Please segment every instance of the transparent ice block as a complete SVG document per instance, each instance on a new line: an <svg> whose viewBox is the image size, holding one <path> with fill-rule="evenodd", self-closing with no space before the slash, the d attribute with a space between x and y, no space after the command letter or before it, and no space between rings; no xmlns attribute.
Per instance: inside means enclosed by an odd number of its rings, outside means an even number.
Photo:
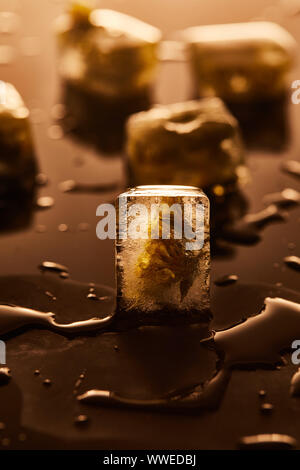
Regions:
<svg viewBox="0 0 300 470"><path fill-rule="evenodd" d="M116 11L105 9L95 9L89 8L81 2L75 2L70 11L57 19L56 26L56 33L58 42L59 62L60 72L64 79L73 83L87 91L99 94L110 99L126 98L143 92L152 83L158 59L157 54L157 47L161 37L161 33L158 29L135 18Z"/></svg>
<svg viewBox="0 0 300 470"><path fill-rule="evenodd" d="M209 226L209 201L205 194L198 188L186 186L138 186L120 195L116 202L118 224L116 246L116 270L117 280L118 316L126 322L139 321L143 323L158 324L166 321L185 322L199 322L209 320L209 281L210 259ZM133 238L129 228L137 213L143 221L140 227L141 238ZM128 222L124 223L124 213L126 213ZM177 230L180 225L182 232Z"/></svg>
<svg viewBox="0 0 300 470"><path fill-rule="evenodd" d="M149 110L132 115L129 119L127 125L127 148L129 172L133 184L183 184L205 188L217 185L226 185L237 182L243 173L244 168L244 158L238 123L219 98L207 98L206 99L190 101L161 106L156 106Z"/></svg>
<svg viewBox="0 0 300 470"><path fill-rule="evenodd" d="M289 32L279 25L271 22L260 21L241 23L211 25L187 28L183 33L183 37L186 42L196 85L201 96L218 96L232 102L273 99L285 93L288 83L288 76L295 58L296 42Z"/></svg>

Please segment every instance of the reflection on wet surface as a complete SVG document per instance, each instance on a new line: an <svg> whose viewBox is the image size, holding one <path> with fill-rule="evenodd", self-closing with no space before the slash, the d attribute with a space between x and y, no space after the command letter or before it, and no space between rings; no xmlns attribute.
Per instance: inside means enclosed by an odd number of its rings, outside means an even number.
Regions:
<svg viewBox="0 0 300 470"><path fill-rule="evenodd" d="M145 91L141 96L134 96L122 101L105 100L98 95L89 92L69 82L64 81L62 87L62 100L65 106L66 113L60 121L66 133L70 133L84 142L93 145L105 154L110 154L120 152L123 148L125 136L125 125L127 117L132 113L144 110L148 108L150 104L150 91Z"/></svg>
<svg viewBox="0 0 300 470"><path fill-rule="evenodd" d="M277 100L271 100L264 102L260 102L252 104L243 105L228 103L229 108L233 114L238 120L242 131L242 135L246 146L250 149L262 150L276 152L281 152L288 146L290 135L287 109L289 97L285 96Z"/></svg>

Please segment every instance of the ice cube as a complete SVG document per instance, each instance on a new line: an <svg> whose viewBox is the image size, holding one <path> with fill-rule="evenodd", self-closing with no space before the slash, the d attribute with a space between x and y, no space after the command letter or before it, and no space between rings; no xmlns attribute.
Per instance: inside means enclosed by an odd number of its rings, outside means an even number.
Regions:
<svg viewBox="0 0 300 470"><path fill-rule="evenodd" d="M17 192L25 192L29 194L33 190L36 171L36 164L29 122L29 112L20 95L12 84L0 81L0 195L14 194Z"/></svg>
<svg viewBox="0 0 300 470"><path fill-rule="evenodd" d="M114 99L137 95L145 90L152 83L158 59L157 54L157 47L161 37L160 31L156 28L137 19L119 12L105 9L89 9L86 5L82 6L76 2L70 12L58 18L56 28L60 61L60 71L63 77L84 89Z"/></svg>
<svg viewBox="0 0 300 470"><path fill-rule="evenodd" d="M118 316L126 322L139 321L143 323L158 324L165 321L199 322L210 318L209 309L209 280L210 258L209 229L209 200L200 189L190 186L161 186L139 186L120 195L116 202L118 217L118 224L116 246L116 266L118 293Z"/></svg>
<svg viewBox="0 0 300 470"><path fill-rule="evenodd" d="M137 113L129 118L127 126L127 147L129 171L133 184L184 184L205 188L216 185L225 185L235 183L241 174L244 167L243 150L237 122L227 109L222 101L217 98L205 98L205 99L154 107L148 111Z"/></svg>
<svg viewBox="0 0 300 470"><path fill-rule="evenodd" d="M262 100L281 96L286 91L288 74L294 61L296 45L294 38L281 26L271 22L252 22L203 26L187 28L183 33L183 37L186 41L191 64L197 86L200 96L218 96L229 101L241 101Z"/></svg>

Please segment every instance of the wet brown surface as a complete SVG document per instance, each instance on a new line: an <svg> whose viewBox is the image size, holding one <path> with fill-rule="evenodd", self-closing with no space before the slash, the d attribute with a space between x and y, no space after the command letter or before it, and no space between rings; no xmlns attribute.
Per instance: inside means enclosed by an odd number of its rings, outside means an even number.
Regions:
<svg viewBox="0 0 300 470"><path fill-rule="evenodd" d="M290 379L297 368L289 363L279 370L234 371L218 410L195 416L88 407L77 403L73 394L74 385L83 371L88 370L77 392L81 393L89 388L112 389L126 396L149 398L199 383L210 378L215 371L217 355L200 344L201 331L164 328L158 334L156 328L113 333L70 339L45 330L30 330L7 339L8 351L7 365L12 369L12 381L0 388L0 422L6 422L6 429L0 431L0 438L11 438L11 447L28 448L66 447L91 448L235 448L241 436L259 433L286 433L300 440L299 424L300 402L289 395ZM60 182L71 179L84 185L125 185L124 156L120 153L100 154L94 140L90 146L71 131L66 137L60 138L60 128L53 128L57 114L53 106L61 101L64 91L56 73L54 40L52 34L52 21L62 9L61 3L46 1L39 7L34 0L20 2L15 13L21 17L19 26L13 35L0 35L1 43L14 46L15 58L10 64L0 66L1 79L11 81L18 89L32 112L32 123L40 169L49 179L48 185L38 188L38 195L54 197L54 207L38 211L27 201L17 202L12 211L8 211L9 225L2 216L0 240L1 275L39 275L38 266L45 260L52 260L68 266L71 279L85 283L94 282L114 287L113 241L101 241L96 238L96 207L102 202L110 202L120 191L64 193L59 187ZM285 256L299 255L300 211L298 205L287 208L287 220L269 225L259 232L261 240L249 246L224 242L212 264L212 281L228 274L238 275L238 282L228 286L214 286L212 294L213 328L225 328L260 310L265 296L280 296L298 302L300 274L283 262ZM252 181L242 190L250 213L257 213L264 208L263 196L289 188L299 190L299 179L281 170L282 163L289 160L299 160L299 139L300 105L289 105L289 96L286 105L261 106L250 113L250 123L244 111L243 120L247 123L248 161ZM137 16L162 28L166 38L170 37L172 30L200 23L248 20L261 15L262 11L276 2L257 1L247 5L231 0L231 8L216 8L216 2L190 2L165 1L166 14L161 15L161 1L148 2L128 0L101 3ZM24 281L1 283L0 299L45 311L54 310L61 322L77 321L99 315L99 304L85 298L89 286L74 284L54 274L47 274ZM164 103L179 101L191 96L190 79L186 63L165 63L160 66L154 100ZM279 21L299 40L299 17L274 7L265 11L265 18ZM22 44L28 36L38 38L38 55L24 55ZM267 390L266 400L274 405L273 412L267 415L260 413L261 399L257 396L260 389ZM110 129L105 129L104 147L119 140ZM84 413L90 418L86 426L74 426L74 418ZM299 79L300 69L293 71L293 79ZM44 291L55 292L55 302ZM52 379L49 387L43 384L44 379ZM21 433L28 435L25 441L17 437ZM36 368L42 372L39 376L33 375ZM65 224L68 230L59 230L60 225ZM257 288L253 283L267 285ZM267 133L262 132L266 123Z"/></svg>

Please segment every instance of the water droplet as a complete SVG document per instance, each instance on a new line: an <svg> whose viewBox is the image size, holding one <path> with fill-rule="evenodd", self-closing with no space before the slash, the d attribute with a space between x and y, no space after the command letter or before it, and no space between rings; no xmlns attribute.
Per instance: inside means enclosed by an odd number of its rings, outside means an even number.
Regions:
<svg viewBox="0 0 300 470"><path fill-rule="evenodd" d="M240 449L253 450L257 449L257 450L261 449L266 450L277 450L292 449L296 447L297 443L295 439L288 435L277 434L273 433L274 434L259 434L251 436L246 436L240 439L239 446Z"/></svg>
<svg viewBox="0 0 300 470"><path fill-rule="evenodd" d="M254 316L249 317L246 321L230 328L226 330L216 332L214 338L214 342L217 348L223 352L224 356L224 360L227 365L244 365L271 364L274 366L281 361L281 356L280 352L285 348L290 347L292 341L300 335L300 304L280 298L272 298L268 297L264 301L261 312Z"/></svg>
<svg viewBox="0 0 300 470"><path fill-rule="evenodd" d="M275 204L271 204L266 208L259 212L253 214L249 214L244 217L244 222L255 227L259 229L263 228L265 225L272 222L283 221L285 220L285 214L281 211L279 209Z"/></svg>
<svg viewBox="0 0 300 470"><path fill-rule="evenodd" d="M215 285L220 286L225 286L230 285L238 281L238 277L239 276L231 274L233 275L226 275L219 278L214 281Z"/></svg>
<svg viewBox="0 0 300 470"><path fill-rule="evenodd" d="M64 104L59 103L55 105L54 105L51 110L51 117L55 120L62 120L66 115L66 108Z"/></svg>
<svg viewBox="0 0 300 470"><path fill-rule="evenodd" d="M59 224L58 227L58 231L61 232L67 232L69 229L68 225L63 223L61 224Z"/></svg>
<svg viewBox="0 0 300 470"><path fill-rule="evenodd" d="M43 271L54 271L59 273L63 272L67 272L69 271L67 267L61 264L50 261L44 261L39 265L39 269Z"/></svg>
<svg viewBox="0 0 300 470"><path fill-rule="evenodd" d="M69 273L67 272L62 272L59 274L60 278L65 279L69 278Z"/></svg>
<svg viewBox="0 0 300 470"><path fill-rule="evenodd" d="M2 385L6 384L10 381L11 377L11 372L9 368L5 367L1 367L0 370L0 385Z"/></svg>
<svg viewBox="0 0 300 470"><path fill-rule="evenodd" d="M87 424L89 420L88 416L81 414L83 415L79 415L75 417L74 422L77 425L82 425Z"/></svg>
<svg viewBox="0 0 300 470"><path fill-rule="evenodd" d="M43 381L43 385L48 386L52 385L52 381L50 379L46 379Z"/></svg>
<svg viewBox="0 0 300 470"><path fill-rule="evenodd" d="M114 345L114 349L117 353L118 351L119 353L120 349L118 345Z"/></svg>
<svg viewBox="0 0 300 470"><path fill-rule="evenodd" d="M91 331L100 330L107 327L107 325L113 320L113 314L110 314L103 318L93 318L86 320L63 324L57 323L55 319L55 315L51 312L46 313L31 309L17 306L12 306L3 304L5 305L0 305L0 316L1 320L0 327L0 336L6 333L14 331L26 325L35 326L42 326L52 331L63 334L67 333L72 334L80 334L84 332Z"/></svg>
<svg viewBox="0 0 300 470"><path fill-rule="evenodd" d="M260 398L264 398L266 395L266 391L262 389L263 390L259 390L258 394Z"/></svg>
<svg viewBox="0 0 300 470"><path fill-rule="evenodd" d="M290 188L286 188L280 192L267 195L263 198L264 202L268 204L274 204L278 206L279 207L287 207L300 204L300 192Z"/></svg>
<svg viewBox="0 0 300 470"><path fill-rule="evenodd" d="M274 406L270 403L265 403L261 405L260 410L262 414L268 414L268 415L272 413L274 408Z"/></svg>
<svg viewBox="0 0 300 470"><path fill-rule="evenodd" d="M282 170L287 173L298 178L300 178L300 162L293 160L289 160L285 162L284 162L281 167Z"/></svg>
<svg viewBox="0 0 300 470"><path fill-rule="evenodd" d="M61 182L59 185L59 189L63 192L68 192L73 191L76 186L76 182L73 180L68 180Z"/></svg>
<svg viewBox="0 0 300 470"><path fill-rule="evenodd" d="M38 175L37 173L36 180L36 184L40 186L46 186L48 183L48 177L47 175L43 173L39 173Z"/></svg>
<svg viewBox="0 0 300 470"><path fill-rule="evenodd" d="M56 298L50 291L46 291L45 293L51 300L55 301L56 299Z"/></svg>
<svg viewBox="0 0 300 470"><path fill-rule="evenodd" d="M52 207L53 207L54 203L54 198L49 196L42 196L44 197L39 197L36 204L38 209L48 209Z"/></svg>
<svg viewBox="0 0 300 470"><path fill-rule="evenodd" d="M285 264L292 269L297 270L295 271L300 271L300 257L296 256L287 256L289 257L285 257L284 260Z"/></svg>
<svg viewBox="0 0 300 470"><path fill-rule="evenodd" d="M40 371L41 370L37 369L34 371L34 375L39 376L40 375Z"/></svg>
<svg viewBox="0 0 300 470"><path fill-rule="evenodd" d="M105 183L101 184L79 183L74 180L67 180L59 183L59 189L63 192L70 192L93 193L100 193L108 191L113 191L120 187L120 183L109 183L105 184Z"/></svg>
<svg viewBox="0 0 300 470"><path fill-rule="evenodd" d="M87 298L90 300L99 300L98 296L93 292L89 292L87 295Z"/></svg>

